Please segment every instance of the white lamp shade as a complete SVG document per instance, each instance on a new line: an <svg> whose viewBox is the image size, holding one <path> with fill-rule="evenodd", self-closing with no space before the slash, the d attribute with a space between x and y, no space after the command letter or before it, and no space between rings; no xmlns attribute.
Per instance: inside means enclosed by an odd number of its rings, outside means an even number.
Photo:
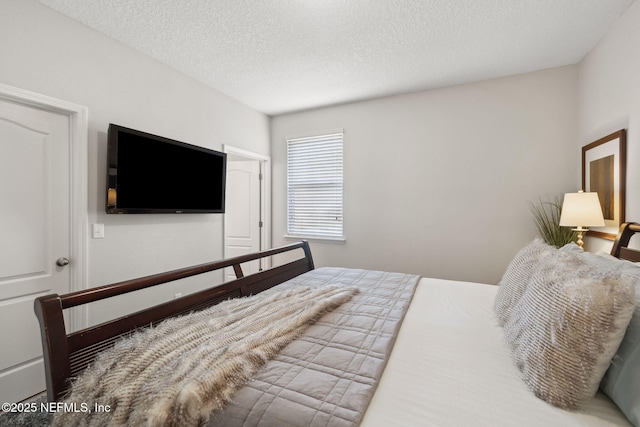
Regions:
<svg viewBox="0 0 640 427"><path fill-rule="evenodd" d="M601 226L605 225L602 209L596 192L581 192L577 193L566 193L564 197L559 224L561 226L586 227Z"/></svg>

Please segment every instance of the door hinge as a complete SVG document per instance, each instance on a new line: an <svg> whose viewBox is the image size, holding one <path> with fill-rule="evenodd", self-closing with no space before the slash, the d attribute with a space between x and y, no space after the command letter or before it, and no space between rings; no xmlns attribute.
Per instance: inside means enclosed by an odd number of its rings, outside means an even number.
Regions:
<svg viewBox="0 0 640 427"><path fill-rule="evenodd" d="M259 175L259 179L260 181L263 180L263 175L261 172Z"/></svg>
<svg viewBox="0 0 640 427"><path fill-rule="evenodd" d="M259 228L262 228L263 226L263 222L261 221L259 221Z"/></svg>

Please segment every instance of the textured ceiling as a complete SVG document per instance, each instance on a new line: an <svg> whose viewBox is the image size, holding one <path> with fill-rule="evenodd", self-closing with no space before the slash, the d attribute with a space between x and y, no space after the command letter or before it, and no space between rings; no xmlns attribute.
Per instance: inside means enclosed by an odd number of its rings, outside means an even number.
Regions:
<svg viewBox="0 0 640 427"><path fill-rule="evenodd" d="M267 114L272 115L358 100L445 86L577 63L581 60L634 0L38 0L44 4Z"/></svg>

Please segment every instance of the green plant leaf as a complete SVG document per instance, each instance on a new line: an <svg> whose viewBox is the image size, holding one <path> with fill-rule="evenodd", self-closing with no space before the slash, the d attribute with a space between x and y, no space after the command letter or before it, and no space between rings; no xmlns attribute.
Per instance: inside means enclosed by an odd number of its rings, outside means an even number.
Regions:
<svg viewBox="0 0 640 427"><path fill-rule="evenodd" d="M534 217L535 222L539 232L545 242L556 247L561 247L569 243L577 241L577 232L572 231L570 227L563 227L559 225L562 206L562 197L556 196L553 201L544 201L540 198L537 203L530 202L530 210Z"/></svg>

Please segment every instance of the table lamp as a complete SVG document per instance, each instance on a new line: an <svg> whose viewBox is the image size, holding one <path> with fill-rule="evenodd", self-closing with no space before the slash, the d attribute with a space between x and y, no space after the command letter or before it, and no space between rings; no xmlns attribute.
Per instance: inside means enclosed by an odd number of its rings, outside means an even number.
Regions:
<svg viewBox="0 0 640 427"><path fill-rule="evenodd" d="M578 237L577 244L583 250L583 234L589 230L585 227L604 226L605 224L603 214L599 199L596 192L583 192L582 190L577 193L566 193L564 197L559 224L561 226L575 227L571 229L578 232Z"/></svg>

